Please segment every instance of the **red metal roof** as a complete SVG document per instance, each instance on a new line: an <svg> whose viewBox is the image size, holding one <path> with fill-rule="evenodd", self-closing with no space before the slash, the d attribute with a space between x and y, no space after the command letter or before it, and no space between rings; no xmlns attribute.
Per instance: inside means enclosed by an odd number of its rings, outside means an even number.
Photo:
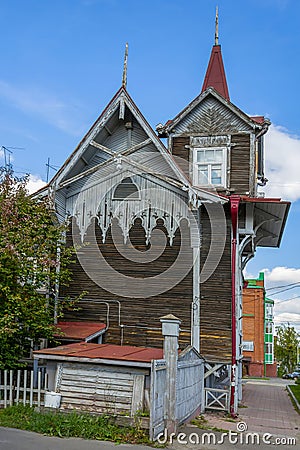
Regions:
<svg viewBox="0 0 300 450"><path fill-rule="evenodd" d="M219 93L227 100L230 100L226 77L223 62L221 50L221 45L214 45L211 54L201 93L203 93L207 88L212 87Z"/></svg>
<svg viewBox="0 0 300 450"><path fill-rule="evenodd" d="M146 362L150 362L154 359L163 359L163 349L129 346L124 345L124 346L109 344L97 344L82 342L79 343L69 344L67 345L35 351L34 354L38 354L45 355L60 356L76 358L103 359L125 361Z"/></svg>
<svg viewBox="0 0 300 450"><path fill-rule="evenodd" d="M78 339L82 340L86 339L91 336L99 334L106 329L106 324L97 322L72 322L60 321L56 326L58 333L54 336L69 339Z"/></svg>

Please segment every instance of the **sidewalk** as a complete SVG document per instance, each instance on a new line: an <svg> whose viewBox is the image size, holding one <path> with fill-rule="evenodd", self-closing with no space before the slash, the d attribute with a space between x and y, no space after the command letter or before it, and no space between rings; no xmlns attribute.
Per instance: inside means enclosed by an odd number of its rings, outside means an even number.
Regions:
<svg viewBox="0 0 300 450"><path fill-rule="evenodd" d="M238 418L235 423L228 421L232 419L225 418L223 414L213 413L205 413L204 416L209 426L236 431L236 424L244 421L247 425L247 430L251 432L266 433L281 436L294 436L300 438L300 416L295 410L286 390L286 385L295 383L290 381L274 378L269 380L249 379L244 381L243 390L243 399L238 412Z"/></svg>
<svg viewBox="0 0 300 450"><path fill-rule="evenodd" d="M243 393L243 399L242 404L248 407L239 409L239 418L247 423L249 429L259 432L268 432L274 435L297 436L300 438L300 416L295 410L286 389L286 384L294 384L294 382L288 382L284 380L276 379L270 379L269 381L257 380L249 380L245 383Z"/></svg>
<svg viewBox="0 0 300 450"><path fill-rule="evenodd" d="M264 433L268 433L274 437L296 438L297 444L292 446L286 445L284 446L280 445L276 448L299 448L300 438L300 416L295 410L286 390L286 385L295 383L293 381L283 380L275 378L269 380L249 379L244 381L243 390L243 400L238 412L238 417L235 421L227 415L221 412L206 412L203 416L206 421L205 425L208 429L221 432L216 435L221 435L222 430L226 430L236 432L237 430L247 433L258 433L262 436ZM236 445L206 446L197 447L189 444L184 448L199 448L203 449L210 448L231 449L248 448L248 450L257 447L253 446ZM200 430L192 424L188 424L183 426L181 431L189 435L192 433L203 434L204 430ZM170 448L174 450L182 448L178 443L174 443ZM259 445L260 449L274 447L271 445Z"/></svg>

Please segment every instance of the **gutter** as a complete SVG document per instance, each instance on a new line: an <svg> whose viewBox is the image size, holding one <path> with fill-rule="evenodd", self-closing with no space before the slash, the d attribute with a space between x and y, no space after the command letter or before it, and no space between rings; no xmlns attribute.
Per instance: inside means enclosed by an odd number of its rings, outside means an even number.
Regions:
<svg viewBox="0 0 300 450"><path fill-rule="evenodd" d="M132 361L112 359L98 358L79 357L73 356L49 354L45 353L41 353L39 354L34 354L34 359L41 359L59 361L69 362L88 363L101 364L121 366L126 366L140 368L151 368L151 362L144 362Z"/></svg>
<svg viewBox="0 0 300 450"><path fill-rule="evenodd" d="M237 242L237 232L238 216L238 212L240 201L240 196L236 195L232 195L230 198L230 207L232 227L231 259L232 288L232 294L231 298L232 302L231 314L232 334L232 350L231 373L230 403L230 413L232 417L236 418L235 405L236 377L236 353L237 349L236 342L236 264Z"/></svg>

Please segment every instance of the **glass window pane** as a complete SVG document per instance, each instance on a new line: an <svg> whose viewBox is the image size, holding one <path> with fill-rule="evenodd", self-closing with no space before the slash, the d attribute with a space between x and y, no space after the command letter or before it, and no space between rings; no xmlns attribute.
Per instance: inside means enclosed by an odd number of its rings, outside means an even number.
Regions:
<svg viewBox="0 0 300 450"><path fill-rule="evenodd" d="M198 184L201 185L205 185L209 184L208 177L208 166L204 165L198 167Z"/></svg>
<svg viewBox="0 0 300 450"><path fill-rule="evenodd" d="M211 169L211 183L214 184L218 185L222 184L222 175L221 166L219 165L213 165Z"/></svg>
<svg viewBox="0 0 300 450"><path fill-rule="evenodd" d="M205 150L198 150L197 153L197 162L206 162L205 155Z"/></svg>
<svg viewBox="0 0 300 450"><path fill-rule="evenodd" d="M223 160L223 150L219 149L221 150L215 150L215 157L214 161L217 162L222 162Z"/></svg>
<svg viewBox="0 0 300 450"><path fill-rule="evenodd" d="M213 150L205 150L205 161L208 162L215 162L215 151Z"/></svg>

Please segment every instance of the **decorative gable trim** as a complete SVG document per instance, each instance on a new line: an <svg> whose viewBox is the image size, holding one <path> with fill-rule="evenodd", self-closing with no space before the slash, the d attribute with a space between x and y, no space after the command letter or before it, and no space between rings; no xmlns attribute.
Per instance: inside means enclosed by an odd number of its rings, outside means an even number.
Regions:
<svg viewBox="0 0 300 450"><path fill-rule="evenodd" d="M259 123L251 118L243 112L231 102L227 100L221 95L213 88L209 87L206 91L199 95L182 111L171 121L168 121L161 131L161 135L165 134L169 135L177 132L183 121L191 114L209 97L214 98L222 107L227 109L227 111L235 116L237 120L242 122L244 127L252 130L256 129L260 130L262 128L262 124Z"/></svg>
<svg viewBox="0 0 300 450"><path fill-rule="evenodd" d="M172 156L157 136L140 111L124 87L121 87L113 98L70 156L66 161L47 186L41 192L35 193L38 195L51 191L53 193L79 180L94 173L102 167L107 165L116 163L119 158L121 158L130 165L149 173L158 178L164 178L166 182L171 185L179 187L190 193L190 198L194 200L197 205L200 197L205 201L223 202L224 200L219 198L217 194L197 191L193 189L189 181L176 163ZM135 119L148 137L145 141L122 152L118 153L96 142L95 139L100 130L105 127L108 121L119 108L119 116L123 117L125 105L130 110ZM168 176L141 164L128 156L128 155L149 144L153 144L170 168L170 175ZM80 159L89 145L102 148L100 149L108 156L107 160L78 174L67 180L65 179L75 165ZM149 161L151 165L151 157Z"/></svg>

